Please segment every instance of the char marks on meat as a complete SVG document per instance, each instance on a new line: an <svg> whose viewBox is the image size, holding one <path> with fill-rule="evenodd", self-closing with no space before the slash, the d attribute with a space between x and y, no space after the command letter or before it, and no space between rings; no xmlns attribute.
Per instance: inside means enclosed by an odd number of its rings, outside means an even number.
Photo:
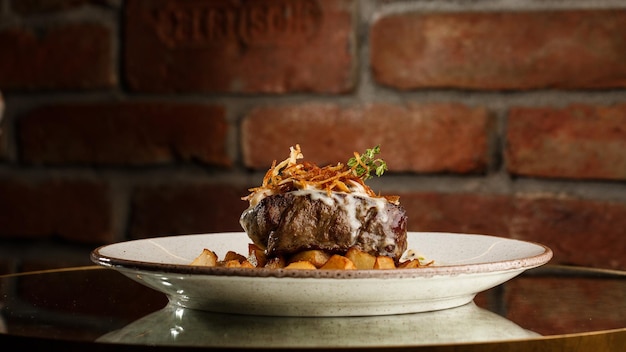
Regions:
<svg viewBox="0 0 626 352"><path fill-rule="evenodd" d="M351 246L374 255L386 255L398 261L406 248L406 225L407 219L405 211L401 206L389 202L383 199L338 192L333 192L331 196L320 190L320 192L291 192L267 196L254 206L243 212L240 222L253 242L265 249L270 256L293 254L304 250L319 249L343 255Z"/></svg>

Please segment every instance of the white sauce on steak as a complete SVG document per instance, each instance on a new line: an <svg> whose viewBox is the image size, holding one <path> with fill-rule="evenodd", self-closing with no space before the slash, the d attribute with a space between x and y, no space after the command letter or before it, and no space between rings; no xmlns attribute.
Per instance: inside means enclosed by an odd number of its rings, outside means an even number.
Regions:
<svg viewBox="0 0 626 352"><path fill-rule="evenodd" d="M377 209L376 216L380 222L385 223L389 220L385 208L387 200L381 197L371 197L363 192L353 192L349 193L341 192L328 192L316 189L293 190L291 193L297 196L309 196L312 200L321 202L330 207L336 207L341 208L347 213L350 226L352 239L355 240L359 233L362 225L361 220L364 216L372 207L366 208L361 205L366 204L372 204ZM357 202L357 198L366 198L371 200L371 203Z"/></svg>

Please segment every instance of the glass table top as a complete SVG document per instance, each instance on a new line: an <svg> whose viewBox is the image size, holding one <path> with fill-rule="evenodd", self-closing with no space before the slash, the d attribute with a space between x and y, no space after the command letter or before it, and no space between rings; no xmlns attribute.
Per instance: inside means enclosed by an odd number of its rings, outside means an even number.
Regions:
<svg viewBox="0 0 626 352"><path fill-rule="evenodd" d="M623 345L626 339L626 272L574 267L546 265L526 272L510 281L477 295L473 302L456 308L422 313L361 317L270 317L216 313L187 309L169 303L165 295L137 283L111 269L92 266L13 274L0 276L0 340L15 340L22 343L72 343L90 350L99 350L146 346L163 349L179 349L192 346L202 348L307 348L424 348L453 351L461 346L481 350L501 350L503 343L511 350L523 350L533 346L571 346L570 350L589 344L604 344L609 347Z"/></svg>

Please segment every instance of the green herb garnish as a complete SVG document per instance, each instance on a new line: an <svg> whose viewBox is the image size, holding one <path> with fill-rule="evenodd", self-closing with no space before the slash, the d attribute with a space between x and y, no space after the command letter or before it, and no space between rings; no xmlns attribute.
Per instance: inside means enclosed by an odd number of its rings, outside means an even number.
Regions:
<svg viewBox="0 0 626 352"><path fill-rule="evenodd" d="M347 163L348 166L351 167L355 175L363 180L366 180L373 177L369 174L374 169L376 176L380 177L384 172L388 170L386 163L380 158L375 158L375 154L376 155L380 153L380 146L378 145L371 149L367 149L365 153L360 155L355 152L355 157L349 159Z"/></svg>

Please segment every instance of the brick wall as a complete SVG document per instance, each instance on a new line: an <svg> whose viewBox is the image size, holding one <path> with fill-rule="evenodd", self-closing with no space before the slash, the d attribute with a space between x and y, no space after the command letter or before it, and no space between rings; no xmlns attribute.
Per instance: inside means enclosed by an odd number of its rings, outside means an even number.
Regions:
<svg viewBox="0 0 626 352"><path fill-rule="evenodd" d="M175 234L241 230L237 219L247 204L239 198L259 182L272 160L287 157L289 146L300 143L306 158L322 164L344 161L354 152L379 144L391 171L371 184L375 190L399 196L409 215L409 230L484 233L545 243L555 251L554 263L626 269L626 6L622 1L435 1L264 1L86 0L0 0L0 86L6 105L0 138L0 249L2 266L15 271L30 261L41 267L89 263L87 254L94 246L129 239Z"/></svg>

